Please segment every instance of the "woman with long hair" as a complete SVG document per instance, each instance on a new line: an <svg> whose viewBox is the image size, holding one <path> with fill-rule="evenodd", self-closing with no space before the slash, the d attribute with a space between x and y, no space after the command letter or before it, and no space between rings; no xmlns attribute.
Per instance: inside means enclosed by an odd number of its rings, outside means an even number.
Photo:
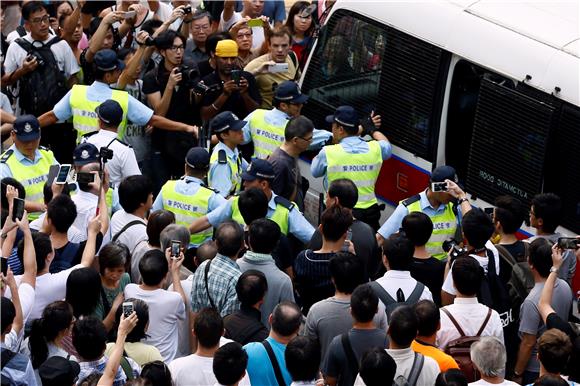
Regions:
<svg viewBox="0 0 580 386"><path fill-rule="evenodd" d="M285 25L290 30L292 37L291 49L295 53L300 64L300 69L303 69L305 61L308 55L308 52L312 46L312 37L315 26L312 13L313 10L307 1L298 1L290 8L288 17Z"/></svg>

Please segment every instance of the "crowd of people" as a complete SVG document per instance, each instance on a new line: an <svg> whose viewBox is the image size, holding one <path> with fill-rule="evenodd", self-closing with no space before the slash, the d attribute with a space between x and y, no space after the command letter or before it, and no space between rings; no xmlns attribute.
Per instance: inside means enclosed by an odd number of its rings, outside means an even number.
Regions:
<svg viewBox="0 0 580 386"><path fill-rule="evenodd" d="M362 386L573 385L580 381L580 337L572 284L580 251L580 237L563 244L557 231L562 214L562 201L553 193L539 193L528 204L510 196L498 196L489 212L472 205L452 166L436 166L424 190L400 202L384 223L374 189L383 163L393 152L378 111L364 117L352 106L342 105L326 118L327 127L318 127L300 111L309 98L296 83L333 1L295 1L287 14L283 0L176 1L79 1L2 1L1 190L1 384L34 386L147 385L159 386L266 385ZM322 178L325 194L318 220L306 220L309 183L301 174L299 155L316 150L311 166L312 178ZM537 233L524 241L518 231L526 222Z"/></svg>

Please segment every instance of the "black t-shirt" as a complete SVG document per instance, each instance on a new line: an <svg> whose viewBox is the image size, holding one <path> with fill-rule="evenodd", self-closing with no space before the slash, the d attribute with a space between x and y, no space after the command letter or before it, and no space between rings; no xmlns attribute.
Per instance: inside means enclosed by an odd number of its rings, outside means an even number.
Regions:
<svg viewBox="0 0 580 386"><path fill-rule="evenodd" d="M527 257L525 255L525 246L523 241L517 241L512 244L501 244L513 257L518 262L522 262L526 261ZM506 283L510 280L512 272L512 268L510 264L500 257L500 271L499 276L503 283Z"/></svg>
<svg viewBox="0 0 580 386"><path fill-rule="evenodd" d="M414 256L410 271L411 275L414 279L428 287L432 294L434 302L440 307L441 305L441 291L444 277L445 263L433 257L427 259L417 258Z"/></svg>
<svg viewBox="0 0 580 386"><path fill-rule="evenodd" d="M302 306L302 311L305 316L313 304L334 295L335 290L331 280L329 268L329 260L337 254L333 253L316 253L309 249L299 253L294 263L295 283L295 288L299 295Z"/></svg>
<svg viewBox="0 0 580 386"><path fill-rule="evenodd" d="M210 106L222 94L223 88L223 83L217 72L214 72L202 78L202 80L206 86L210 87L210 89L203 97L201 104L203 106ZM220 109L220 112L225 111L230 111L236 115L241 119L245 118L250 112L245 106L242 95L237 91L230 95L226 102ZM257 86L254 76L250 72L243 71L241 76L247 80L248 84L248 92L251 98L259 104L260 104L262 99Z"/></svg>

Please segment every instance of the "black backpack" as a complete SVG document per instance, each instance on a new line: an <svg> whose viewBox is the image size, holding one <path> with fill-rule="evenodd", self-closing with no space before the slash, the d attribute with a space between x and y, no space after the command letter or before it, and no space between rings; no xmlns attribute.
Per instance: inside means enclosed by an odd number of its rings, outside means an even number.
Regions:
<svg viewBox="0 0 580 386"><path fill-rule="evenodd" d="M391 314L398 306L405 305L414 305L419 301L420 297L424 290L425 286L421 283L417 281L416 285L412 292L407 299L402 302L399 302L390 295L380 284L375 281L369 283L371 287L377 296L385 306L385 311L387 315L387 320L389 320Z"/></svg>
<svg viewBox="0 0 580 386"><path fill-rule="evenodd" d="M532 272L526 259L518 260L503 246L498 244L496 246L501 260L511 267L511 274L507 283L507 289L514 314L514 319L519 320L519 315L520 307L523 302L535 284ZM524 242L524 255L526 258L529 254L529 243Z"/></svg>
<svg viewBox="0 0 580 386"><path fill-rule="evenodd" d="M51 46L61 41L59 37L55 37L45 44L37 41L31 43L23 38L16 39L15 42L19 45L27 52L27 56L31 55L36 57L39 64L36 69L20 78L19 83L19 103L21 108L24 113L39 116L53 109L54 105L68 92L67 80L63 72L59 69L58 64L51 49Z"/></svg>
<svg viewBox="0 0 580 386"><path fill-rule="evenodd" d="M518 320L513 318L512 305L506 285L501 280L496 271L495 258L493 252L486 248L486 252L488 259L488 269L486 274L484 275L480 289L477 296L480 303L489 307L498 312L504 328L505 328L512 323L518 323Z"/></svg>

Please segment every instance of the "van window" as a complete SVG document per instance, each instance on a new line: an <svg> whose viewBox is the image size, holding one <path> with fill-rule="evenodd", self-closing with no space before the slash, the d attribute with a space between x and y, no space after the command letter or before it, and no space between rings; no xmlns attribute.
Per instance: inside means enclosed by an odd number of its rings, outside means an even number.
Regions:
<svg viewBox="0 0 580 386"><path fill-rule="evenodd" d="M339 105L353 105L362 116L373 110L382 115L382 130L392 143L431 162L434 156L433 146L438 130L440 108L434 107L439 105L443 91L444 74L448 64L449 55L437 47L365 17L346 10L338 10L331 18L326 26L306 71L302 89L310 98L302 113L313 120L318 128L329 127L324 121L324 117L331 114Z"/></svg>

